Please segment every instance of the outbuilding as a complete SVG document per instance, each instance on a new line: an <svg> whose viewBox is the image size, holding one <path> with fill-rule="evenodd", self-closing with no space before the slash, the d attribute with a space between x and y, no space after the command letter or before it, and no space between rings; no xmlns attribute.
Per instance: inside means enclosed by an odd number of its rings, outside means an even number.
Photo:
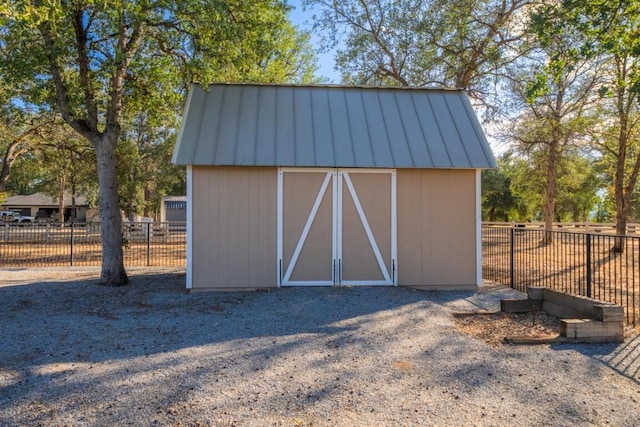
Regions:
<svg viewBox="0 0 640 427"><path fill-rule="evenodd" d="M194 290L232 290L296 286L384 285L446 290L475 289L481 282L481 226L480 171L497 165L465 91L416 88L228 84L216 84L205 87L196 84L191 86L178 139L173 155L173 163L187 166L187 288Z"/></svg>
<svg viewBox="0 0 640 427"><path fill-rule="evenodd" d="M9 197L0 205L0 209L18 212L22 215L27 216L31 216L40 220L58 218L58 213L60 209L60 200L43 193L35 193L28 195L17 195ZM75 195L75 205L70 207L69 201L74 199L71 194L64 193L64 220L67 221L71 218L75 218L77 221L82 222L86 221L86 214L89 208L86 197L82 195Z"/></svg>
<svg viewBox="0 0 640 427"><path fill-rule="evenodd" d="M186 196L165 196L161 205L160 218L160 222L186 222L187 200Z"/></svg>

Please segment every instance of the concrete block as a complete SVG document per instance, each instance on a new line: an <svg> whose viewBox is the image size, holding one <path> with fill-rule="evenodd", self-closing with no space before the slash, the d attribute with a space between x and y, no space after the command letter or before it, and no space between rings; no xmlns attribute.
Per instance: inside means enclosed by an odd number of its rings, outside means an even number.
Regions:
<svg viewBox="0 0 640 427"><path fill-rule="evenodd" d="M560 335L567 337L568 340L578 342L589 342L593 343L602 342L620 342L624 341L624 329L623 322L604 322L592 319L562 319L560 326Z"/></svg>
<svg viewBox="0 0 640 427"><path fill-rule="evenodd" d="M542 311L542 300L522 299L504 299L500 301L501 307L501 311L507 313L526 313L533 312Z"/></svg>

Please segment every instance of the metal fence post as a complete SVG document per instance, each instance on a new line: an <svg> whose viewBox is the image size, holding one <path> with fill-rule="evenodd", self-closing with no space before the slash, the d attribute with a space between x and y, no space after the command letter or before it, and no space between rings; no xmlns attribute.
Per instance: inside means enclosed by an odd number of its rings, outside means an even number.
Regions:
<svg viewBox="0 0 640 427"><path fill-rule="evenodd" d="M70 231L71 229L70 238L70 266L73 267L74 259L74 224L73 221L70 225Z"/></svg>
<svg viewBox="0 0 640 427"><path fill-rule="evenodd" d="M150 265L151 244L151 223L146 223L147 233L147 267L151 266Z"/></svg>
<svg viewBox="0 0 640 427"><path fill-rule="evenodd" d="M514 257L515 235L515 227L511 227L510 240L510 286L511 288L515 288L514 269Z"/></svg>
<svg viewBox="0 0 640 427"><path fill-rule="evenodd" d="M592 235L586 234L586 297L592 297L592 264L591 260L592 256L591 251L591 239Z"/></svg>

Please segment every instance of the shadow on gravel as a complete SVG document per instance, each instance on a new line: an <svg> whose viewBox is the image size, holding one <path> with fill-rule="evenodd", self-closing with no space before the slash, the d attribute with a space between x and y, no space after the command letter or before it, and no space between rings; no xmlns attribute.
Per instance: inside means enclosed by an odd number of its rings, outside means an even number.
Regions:
<svg viewBox="0 0 640 427"><path fill-rule="evenodd" d="M625 343L619 344L612 343L606 344L591 344L587 345L571 344L566 344L551 346L557 350L565 350L570 349L600 361L620 374L640 384L640 335L625 339Z"/></svg>
<svg viewBox="0 0 640 427"><path fill-rule="evenodd" d="M591 385L606 382L611 372L575 357L584 347L553 357L550 351L500 351L455 331L449 311L465 299L481 306L482 298L469 292L426 292L390 287L314 288L290 288L251 292L188 294L184 288L184 274L132 274L130 286L119 288L98 287L96 279L0 285L0 425L455 425L488 416L488 425L529 425L533 424L584 425L583 401L604 397L590 393ZM598 357L623 369L625 357L613 347L602 346ZM616 414L626 414L635 403L622 403L613 393L605 403L617 405ZM603 425L607 415L595 415L593 425ZM576 381L583 392L565 393ZM461 420L449 417L451 411L465 412ZM553 381L537 372L554 373ZM636 421L633 414L616 418Z"/></svg>
<svg viewBox="0 0 640 427"><path fill-rule="evenodd" d="M471 292L424 292L403 288L377 287L327 288L290 288L251 292L209 293L187 293L184 287L184 274L132 275L129 286L114 288L98 286L96 280L45 282L0 287L0 300L3 306L0 318L0 334L2 366L26 374L33 368L47 364L94 363L118 359L130 359L215 343L235 341L266 336L273 341L267 350L271 354L286 352L290 346L304 345L305 334L322 334L328 337L328 347L357 342L358 337L348 335L358 326L335 326L337 322L362 317L361 322L367 322L366 315L397 309L405 305L418 304L420 308L430 308L434 302L443 303L469 297ZM300 335L299 341L279 340L292 335ZM411 322L408 315L402 322Z"/></svg>

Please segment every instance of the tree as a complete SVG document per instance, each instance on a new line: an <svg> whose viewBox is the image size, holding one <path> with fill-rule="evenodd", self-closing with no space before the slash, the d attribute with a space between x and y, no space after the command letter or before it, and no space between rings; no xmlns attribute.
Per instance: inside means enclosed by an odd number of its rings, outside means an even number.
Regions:
<svg viewBox="0 0 640 427"><path fill-rule="evenodd" d="M54 118L50 113L39 114L29 108L17 108L11 101L15 95L4 81L0 85L0 99L7 100L0 108L0 193L4 192L13 167L17 160L41 140L44 133L48 132L54 124Z"/></svg>
<svg viewBox="0 0 640 427"><path fill-rule="evenodd" d="M146 217L157 217L163 196L169 194L183 194L184 190L177 193L171 192L174 186L184 189L185 177L184 169L171 164L171 156L176 134L178 117L166 118L158 122L148 112L141 112L135 117L133 122L129 123L122 135L122 141L118 152L120 193L123 194L122 207L128 217L132 219L134 215L142 215ZM175 122L175 125L167 126L167 122Z"/></svg>
<svg viewBox="0 0 640 427"><path fill-rule="evenodd" d="M518 149L525 152L536 150L544 168L543 217L545 225L545 243L551 243L553 238L553 223L556 218L556 200L558 193L558 168L567 151L584 143L584 130L590 127L591 110L595 105L598 98L594 91L601 79L600 64L596 61L574 61L575 36L570 33L557 34L542 36L538 40L541 46L536 52L540 60L528 59L526 65L520 67L520 72L514 71L510 86L513 94L522 102L524 108L514 127L508 130L509 137L514 141Z"/></svg>
<svg viewBox="0 0 640 427"><path fill-rule="evenodd" d="M176 99L180 99L181 88L173 83L196 80L207 82L224 76L245 75L246 70L262 65L254 60L264 57L258 52L274 54L278 33L286 22L287 6L279 1L257 0L250 2L230 0L224 1L178 2L146 0L132 1L83 0L56 2L12 0L0 6L0 53L0 75L13 85L24 88L29 97L47 101L42 108L56 111L68 125L89 142L95 151L99 186L99 206L102 228L102 260L101 283L113 286L125 285L128 281L123 261L120 208L116 166L116 148L120 140L124 117L130 116L142 106L147 110L177 110Z"/></svg>
<svg viewBox="0 0 640 427"><path fill-rule="evenodd" d="M605 187L602 174L598 167L593 167L599 163L598 159L591 158L574 150L568 150L564 156L564 161L560 163L558 177L558 189L556 209L556 217L558 221L588 222L590 213L597 207L599 201L598 192Z"/></svg>
<svg viewBox="0 0 640 427"><path fill-rule="evenodd" d="M638 103L640 91L640 39L638 31L640 24L640 0L623 0L612 2L596 0L567 0L559 4L553 4L540 10L534 17L538 26L538 32L552 33L569 26L579 32L581 42L578 46L578 57L587 58L605 57L609 62L610 66L609 80L599 90L600 94L610 101L609 105L613 120L613 135L604 136L602 146L614 160L614 195L616 215L616 234L622 236L626 234L626 227L640 171L640 153L637 149L638 140L637 131L639 123L635 118L638 112ZM612 251L623 252L622 239L617 239ZM607 144L607 140L615 142L613 146Z"/></svg>
<svg viewBox="0 0 640 427"><path fill-rule="evenodd" d="M70 221L75 223L76 203L76 197L81 190L84 194L88 186L94 186L95 166L95 156L91 146L64 123L59 123L45 135L45 140L38 144L30 152L35 153L43 167L41 172L37 178L38 182L35 188L42 193L52 196L53 199L58 201L58 220L61 227L65 221L64 214L66 205L71 203L71 214ZM67 194L71 196L71 200L64 199Z"/></svg>
<svg viewBox="0 0 640 427"><path fill-rule="evenodd" d="M528 0L351 0L344 1L307 0L306 4L320 10L315 27L323 33L325 46L331 47L343 42L337 52L337 64L346 83L385 85L453 87L467 90L473 98L489 103L489 98L495 95L496 79L505 72L505 66L518 57L526 46L519 44L526 26L520 24L526 16L527 8L532 2Z"/></svg>
<svg viewBox="0 0 640 427"><path fill-rule="evenodd" d="M538 221L544 218L544 190L546 185L544 181L546 171L543 165L546 160L546 153L540 149L527 152L511 149L504 153L497 160L499 169L483 171L482 189L483 193L483 219L492 220ZM600 160L591 158L572 146L565 150L558 164L557 175L557 201L553 221L586 221L590 212L595 208L599 200L599 194L605 185L602 179L602 171L596 166ZM492 211L496 216L495 220L489 217Z"/></svg>
<svg viewBox="0 0 640 427"><path fill-rule="evenodd" d="M482 171L482 197L483 219L492 222L499 221L509 222L511 212L516 208L517 200L511 189L511 180L503 171L499 169L490 169Z"/></svg>
<svg viewBox="0 0 640 427"><path fill-rule="evenodd" d="M509 187L515 202L513 208L509 211L510 219L518 221L537 221L541 219L542 193L542 186L540 162L539 158L533 153L526 155L511 149L498 158L498 165L500 173L504 175L509 181Z"/></svg>

